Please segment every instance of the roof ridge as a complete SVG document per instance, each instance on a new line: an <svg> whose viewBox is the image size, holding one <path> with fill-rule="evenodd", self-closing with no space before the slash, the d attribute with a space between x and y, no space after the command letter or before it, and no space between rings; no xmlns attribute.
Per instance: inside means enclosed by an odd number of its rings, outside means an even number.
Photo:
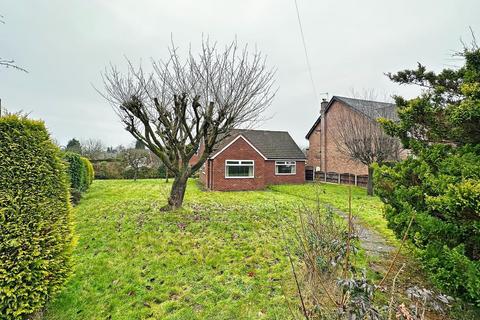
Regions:
<svg viewBox="0 0 480 320"><path fill-rule="evenodd" d="M271 130L255 129L239 129L235 128L237 129L233 129L231 130L244 131L248 131L253 132L251 131L258 132L277 132L288 133L288 131L280 130Z"/></svg>
<svg viewBox="0 0 480 320"><path fill-rule="evenodd" d="M358 101L371 102L378 103L391 105L395 105L395 103L387 102L383 101L371 100L355 98L342 96L336 95L335 95L331 97L333 98L344 99L356 100Z"/></svg>

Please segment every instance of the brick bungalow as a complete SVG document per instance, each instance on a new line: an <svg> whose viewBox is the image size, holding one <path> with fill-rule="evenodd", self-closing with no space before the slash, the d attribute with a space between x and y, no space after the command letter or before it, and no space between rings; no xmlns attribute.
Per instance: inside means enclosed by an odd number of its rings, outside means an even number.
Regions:
<svg viewBox="0 0 480 320"><path fill-rule="evenodd" d="M309 147L307 153L307 168L311 168L315 171L345 173L349 173L357 175L364 175L368 174L368 170L367 166L359 162L352 160L340 152L335 142L333 133L341 118L347 112L348 115L354 117L367 117L373 121L380 116L390 118L396 118L396 108L395 104L367 100L356 99L337 96L333 96L329 102L325 100L321 103L320 114L306 136L309 142Z"/></svg>
<svg viewBox="0 0 480 320"><path fill-rule="evenodd" d="M264 188L268 185L275 184L304 183L305 179L305 163L306 159L304 154L291 137L288 132L280 131L250 130L236 130L231 131L228 137L221 141L202 168L199 176L200 180L205 187L211 190L227 191L234 190L252 190Z"/></svg>

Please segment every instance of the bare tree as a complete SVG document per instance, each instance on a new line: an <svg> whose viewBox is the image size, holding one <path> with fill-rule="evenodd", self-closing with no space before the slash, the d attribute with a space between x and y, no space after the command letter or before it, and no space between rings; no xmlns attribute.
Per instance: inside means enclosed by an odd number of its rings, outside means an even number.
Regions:
<svg viewBox="0 0 480 320"><path fill-rule="evenodd" d="M336 119L335 126L330 126L329 130L339 151L349 158L368 166L368 177L367 194L373 195L373 169L372 164L377 163L384 163L388 161L399 161L402 150L401 144L399 140L386 134L380 125L376 120L380 118L395 119L396 115L394 109L387 107L364 107L359 110L351 111L345 108L340 110Z"/></svg>
<svg viewBox="0 0 480 320"><path fill-rule="evenodd" d="M81 154L86 157L93 160L100 159L105 152L106 148L102 141L98 139L88 139L81 142Z"/></svg>
<svg viewBox="0 0 480 320"><path fill-rule="evenodd" d="M160 158L174 178L167 208L174 209L182 206L187 180L192 174L199 170L217 143L226 137L233 128L251 125L259 120L262 113L269 105L274 95L272 88L275 71L267 68L262 54L256 50L251 54L246 46L240 49L235 40L223 49L219 49L207 40L202 41L201 51L197 56L190 51L185 60L181 59L178 49L173 45L169 48L170 55L169 59L156 62L152 60L153 72L149 73L144 72L141 66L135 68L128 60L128 72L123 74L113 65L104 72L103 79L105 91L102 95L112 103L126 130ZM189 163L202 142L205 150L194 163Z"/></svg>
<svg viewBox="0 0 480 320"><path fill-rule="evenodd" d="M129 167L133 170L134 174L134 181L136 181L138 176L139 169L144 166L147 166L150 162L151 158L148 150L142 149L131 148L123 150L118 157Z"/></svg>

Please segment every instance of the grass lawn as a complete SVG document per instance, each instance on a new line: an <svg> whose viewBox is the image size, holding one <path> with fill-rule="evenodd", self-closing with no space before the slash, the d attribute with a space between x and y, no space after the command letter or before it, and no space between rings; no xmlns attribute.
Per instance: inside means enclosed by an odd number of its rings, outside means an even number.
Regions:
<svg viewBox="0 0 480 320"><path fill-rule="evenodd" d="M291 318L285 294L292 306L297 304L295 288L286 254L280 225L292 226L298 217L293 209L302 203L313 204L318 190L321 201L346 211L348 194L345 186L327 185L315 186L311 184L276 186L264 191L238 192L201 192L194 180L189 181L184 209L173 212L161 212L170 186L161 180L116 180L100 181L95 182L75 210L75 227L77 242L74 253L75 267L74 274L63 291L47 308L44 315L46 319L280 319ZM353 211L369 225L387 235L386 223L381 216L381 203L377 198L367 197L363 189L353 187ZM293 229L286 227L286 238L293 238Z"/></svg>
<svg viewBox="0 0 480 320"><path fill-rule="evenodd" d="M306 200L310 200L316 202L317 198L322 204L329 204L345 212L348 212L348 186L335 184L323 183L315 183L312 188L312 184L294 185L285 185L271 186L270 189L283 194L288 194ZM388 241L393 244L399 244L392 231L387 226L387 222L383 215L383 204L378 197L374 196L371 197L366 195L366 189L352 186L352 211L353 215L359 218L361 223L367 227L379 232Z"/></svg>
<svg viewBox="0 0 480 320"><path fill-rule="evenodd" d="M270 191L248 192L203 192L198 189L195 181L190 181L187 191L185 209L175 212L161 212L169 186L161 180L118 181L96 181L75 210L75 225L77 244L74 252L75 268L74 274L63 291L48 307L45 313L45 319L248 319L256 318L283 319L291 317L283 292L293 298L294 290L290 269L284 250L280 223L290 223L296 218L291 208L299 200L292 196Z"/></svg>

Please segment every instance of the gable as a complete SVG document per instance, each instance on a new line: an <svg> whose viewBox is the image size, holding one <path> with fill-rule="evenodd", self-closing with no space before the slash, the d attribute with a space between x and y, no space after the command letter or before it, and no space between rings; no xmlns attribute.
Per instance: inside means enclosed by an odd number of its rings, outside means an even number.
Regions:
<svg viewBox="0 0 480 320"><path fill-rule="evenodd" d="M213 154L210 158L214 157L221 152L235 140L240 136L265 159L295 159L304 160L306 156L291 137L288 132L284 131L251 130L241 129L235 129L231 131L230 135L219 143L214 150Z"/></svg>
<svg viewBox="0 0 480 320"><path fill-rule="evenodd" d="M356 112L374 121L379 118L385 118L394 120L398 120L398 116L396 112L396 105L391 103L382 102L367 100L349 98L338 96L333 96L322 113L317 119L314 124L308 132L305 138L308 139L315 129L320 123L322 118L329 110L334 103L338 102Z"/></svg>
<svg viewBox="0 0 480 320"><path fill-rule="evenodd" d="M233 146L235 142L236 142L240 139L241 139L247 143L253 150L259 154L262 158L266 160L267 158L250 142L241 134L240 134L237 136L231 141L222 148L214 153L211 157L210 155L210 159L213 159L217 157L217 156Z"/></svg>

